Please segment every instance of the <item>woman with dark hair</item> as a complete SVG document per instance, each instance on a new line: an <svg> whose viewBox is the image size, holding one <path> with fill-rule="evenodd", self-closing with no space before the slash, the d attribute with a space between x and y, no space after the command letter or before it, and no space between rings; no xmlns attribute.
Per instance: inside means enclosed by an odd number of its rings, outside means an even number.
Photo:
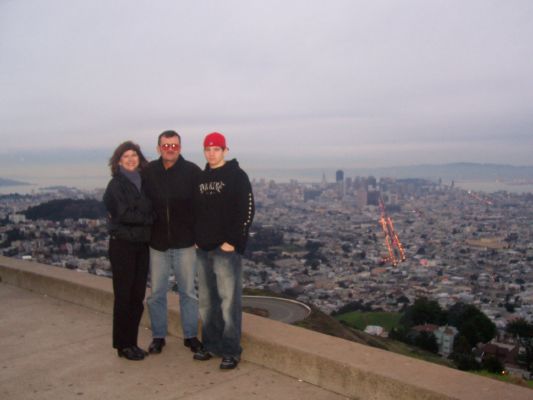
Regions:
<svg viewBox="0 0 533 400"><path fill-rule="evenodd" d="M117 349L118 357L124 357L129 360L142 360L148 353L137 346L138 330L144 307L143 302L145 294L149 262L149 254L148 243L150 239L151 225L153 220L151 203L144 193L140 172L147 162L138 145L130 141L126 141L118 146L109 160L112 178L107 187L103 199L108 212L109 244L109 257L111 265L114 296L113 325L113 347Z"/></svg>

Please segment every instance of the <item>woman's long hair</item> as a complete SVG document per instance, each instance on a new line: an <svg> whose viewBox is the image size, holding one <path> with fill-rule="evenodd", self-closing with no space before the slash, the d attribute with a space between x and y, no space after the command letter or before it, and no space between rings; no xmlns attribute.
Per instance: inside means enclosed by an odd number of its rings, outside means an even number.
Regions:
<svg viewBox="0 0 533 400"><path fill-rule="evenodd" d="M111 173L114 177L119 171L119 162L122 156L126 151L131 150L135 151L139 158L139 170L142 170L148 163L147 159L146 159L141 150L139 145L131 141L125 141L118 146L114 151L110 159L108 164L111 170Z"/></svg>

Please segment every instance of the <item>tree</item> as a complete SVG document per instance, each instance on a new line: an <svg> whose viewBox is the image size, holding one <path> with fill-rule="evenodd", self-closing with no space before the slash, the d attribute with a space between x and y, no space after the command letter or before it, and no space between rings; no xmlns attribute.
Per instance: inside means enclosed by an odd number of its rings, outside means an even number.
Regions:
<svg viewBox="0 0 533 400"><path fill-rule="evenodd" d="M307 240L305 247L310 253L316 253L322 245L322 243L318 241L314 240Z"/></svg>
<svg viewBox="0 0 533 400"><path fill-rule="evenodd" d="M75 220L82 218L96 219L105 218L107 213L103 202L92 199L79 200L71 199L56 199L28 208L24 213L27 218L32 220L43 219L54 221L61 221L68 218Z"/></svg>
<svg viewBox="0 0 533 400"><path fill-rule="evenodd" d="M438 302L430 300L424 297L416 299L412 306L407 307L400 321L404 326L409 327L429 323L440 325L446 321L446 313L441 308Z"/></svg>
<svg viewBox="0 0 533 400"><path fill-rule="evenodd" d="M491 340L496 334L496 327L494 324L486 315L473 305L468 305L461 302L457 303L448 310L448 324L455 327L459 330L459 334L466 338L471 347L473 347L479 342L485 343Z"/></svg>
<svg viewBox="0 0 533 400"><path fill-rule="evenodd" d="M470 354L472 350L472 346L469 343L468 339L463 335L459 334L454 341L454 353L461 354Z"/></svg>
<svg viewBox="0 0 533 400"><path fill-rule="evenodd" d="M409 298L404 295L402 295L395 301L398 303L400 303L409 304L410 302Z"/></svg>
<svg viewBox="0 0 533 400"><path fill-rule="evenodd" d="M528 323L525 319L519 318L512 321L508 324L506 328L507 332L516 336L522 351L519 354L517 362L522 365L529 371L533 371L533 324Z"/></svg>
<svg viewBox="0 0 533 400"><path fill-rule="evenodd" d="M493 356L490 356L484 359L482 364L483 368L493 373L501 373L504 369L504 367L500 360Z"/></svg>
<svg viewBox="0 0 533 400"><path fill-rule="evenodd" d="M24 238L24 234L18 229L16 228L6 232L6 240L3 242L2 247L9 247L13 241L23 240Z"/></svg>
<svg viewBox="0 0 533 400"><path fill-rule="evenodd" d="M505 306L505 308L509 313L513 313L515 312L515 308L513 304L511 303L505 303L504 308Z"/></svg>
<svg viewBox="0 0 533 400"><path fill-rule="evenodd" d="M476 360L472 353L472 347L469 343L468 339L463 335L459 334L456 338L454 342L454 350L449 358L452 359L457 368L461 370L477 370L481 368L480 364Z"/></svg>
<svg viewBox="0 0 533 400"><path fill-rule="evenodd" d="M435 335L432 333L424 331L423 331L418 335L417 335L414 341L414 343L416 346L433 353L437 353L438 351L438 346Z"/></svg>
<svg viewBox="0 0 533 400"><path fill-rule="evenodd" d="M450 357L454 362L458 369L465 371L470 370L479 370L481 366L476 360L473 355L467 354L453 353Z"/></svg>
<svg viewBox="0 0 533 400"><path fill-rule="evenodd" d="M518 337L533 337L533 325L528 322L523 318L518 318L513 320L507 324L506 331L511 334Z"/></svg>
<svg viewBox="0 0 533 400"><path fill-rule="evenodd" d="M408 333L407 329L404 327L400 327L396 328L392 328L389 333L389 338L392 339L407 343L409 342Z"/></svg>
<svg viewBox="0 0 533 400"><path fill-rule="evenodd" d="M466 337L470 345L473 347L480 342L484 343L488 342L495 336L496 330L495 325L485 316L475 316L470 318L461 325L459 331L462 335Z"/></svg>
<svg viewBox="0 0 533 400"><path fill-rule="evenodd" d="M370 306L366 305L359 301L353 301L341 307L337 310L333 312L332 313L333 316L338 315L340 315L355 311L360 311L367 312L371 310Z"/></svg>

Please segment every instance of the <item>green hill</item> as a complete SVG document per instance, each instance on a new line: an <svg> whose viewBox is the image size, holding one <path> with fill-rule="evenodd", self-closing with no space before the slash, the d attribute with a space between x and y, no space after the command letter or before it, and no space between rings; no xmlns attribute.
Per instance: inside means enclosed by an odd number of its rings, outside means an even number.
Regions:
<svg viewBox="0 0 533 400"><path fill-rule="evenodd" d="M393 328L397 328L399 325L399 321L401 317L401 313L381 312L365 312L355 311L335 316L336 319L352 327L363 331L367 325L377 325L383 327L386 331L390 331Z"/></svg>
<svg viewBox="0 0 533 400"><path fill-rule="evenodd" d="M72 219L76 220L80 218L97 219L105 217L107 213L102 202L92 199L81 200L65 199L61 199L57 200L52 200L27 209L24 213L27 219L35 220L39 219L55 221L61 221L65 219Z"/></svg>

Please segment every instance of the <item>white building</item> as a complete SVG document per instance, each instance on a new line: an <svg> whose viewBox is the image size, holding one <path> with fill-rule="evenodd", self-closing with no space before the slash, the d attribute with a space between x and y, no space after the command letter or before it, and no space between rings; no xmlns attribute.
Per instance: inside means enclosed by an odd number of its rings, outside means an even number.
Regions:
<svg viewBox="0 0 533 400"><path fill-rule="evenodd" d="M454 338L458 334L458 330L454 327L445 325L447 326L440 326L437 330L433 331L439 348L439 354L446 357L450 355L453 351Z"/></svg>

